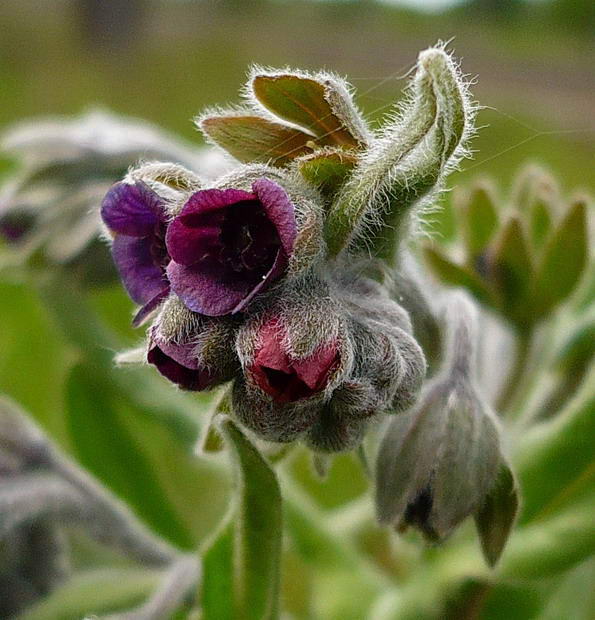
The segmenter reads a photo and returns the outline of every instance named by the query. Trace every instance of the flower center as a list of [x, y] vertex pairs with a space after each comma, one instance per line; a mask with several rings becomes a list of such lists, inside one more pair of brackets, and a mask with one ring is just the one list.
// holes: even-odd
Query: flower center
[[155, 226], [150, 245], [150, 251], [153, 262], [155, 265], [165, 270], [170, 260], [167, 249], [165, 240], [166, 230], [166, 224], [163, 222], [158, 222]]
[[219, 260], [226, 268], [235, 273], [257, 270], [262, 273], [268, 271], [272, 265], [281, 244], [277, 230], [267, 217], [260, 204], [255, 201], [246, 201], [230, 205], [227, 209], [221, 227], [219, 238], [221, 245]]

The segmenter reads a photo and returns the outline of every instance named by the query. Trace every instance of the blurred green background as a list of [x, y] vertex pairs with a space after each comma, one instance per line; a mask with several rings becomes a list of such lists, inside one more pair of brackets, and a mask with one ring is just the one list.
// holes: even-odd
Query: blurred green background
[[[357, 89], [357, 100], [367, 117], [377, 121], [399, 99], [418, 52], [440, 40], [449, 41], [466, 74], [478, 77], [472, 93], [484, 108], [479, 115], [480, 133], [473, 143], [476, 156], [453, 175], [450, 186], [479, 175], [491, 175], [505, 188], [521, 163], [536, 160], [555, 172], [566, 188], [595, 189], [595, 4], [590, 0], [545, 1], [489, 0], [447, 3], [439, 10], [435, 2], [382, 3], [373, 1], [163, 0], [2, 0], [0, 7], [0, 130], [16, 121], [36, 116], [76, 114], [97, 103], [121, 114], [145, 118], [199, 144], [200, 138], [191, 121], [205, 106], [238, 102], [238, 92], [250, 64], [332, 70], [346, 76]], [[104, 402], [99, 394], [94, 404], [113, 426], [108, 432], [101, 418], [88, 431], [91, 469], [121, 494], [138, 496], [132, 502], [160, 531], [186, 547], [206, 536], [224, 510], [227, 479], [177, 449], [175, 437], [166, 429], [133, 409]], [[0, 281], [0, 390], [19, 400], [64, 447], [78, 456], [85, 451], [72, 443], [72, 425], [89, 421], [66, 419], [64, 382], [78, 355], [63, 339], [34, 288], [7, 277]], [[305, 457], [294, 462], [302, 480], [321, 504], [333, 507], [364, 492], [367, 484], [352, 457], [341, 457], [326, 483], [315, 481]], [[134, 344], [140, 336], [129, 328], [132, 305], [119, 285], [93, 294], [92, 304], [121, 337], [123, 346]], [[160, 498], [153, 495], [158, 486], [169, 498], [177, 514], [175, 528], [169, 515], [158, 515]], [[446, 198], [444, 211], [433, 226], [446, 237], [453, 225]], [[159, 480], [148, 480], [146, 487], [130, 491], [130, 476], [142, 476], [151, 469]], [[130, 469], [130, 447], [139, 452], [128, 478], [117, 473]], [[153, 505], [139, 509], [149, 496], [154, 498]], [[112, 441], [115, 427], [118, 441]]]

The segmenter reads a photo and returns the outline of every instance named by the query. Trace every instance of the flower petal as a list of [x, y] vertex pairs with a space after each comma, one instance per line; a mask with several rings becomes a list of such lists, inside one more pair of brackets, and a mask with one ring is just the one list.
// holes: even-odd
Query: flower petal
[[155, 264], [151, 251], [151, 239], [147, 237], [136, 237], [124, 235], [116, 235], [113, 241], [112, 250], [113, 258], [125, 287], [133, 301], [139, 304], [147, 304], [169, 287], [162, 269]]
[[118, 183], [110, 189], [103, 200], [101, 208], [101, 217], [108, 228], [115, 233], [137, 237], [142, 237], [150, 233], [159, 221], [163, 219], [163, 202], [160, 197], [145, 184], [140, 181], [135, 184]]
[[172, 289], [190, 310], [209, 316], [219, 316], [237, 312], [236, 307], [241, 306], [254, 287], [253, 283], [240, 278], [226, 282], [217, 277], [217, 273], [205, 270], [200, 267], [186, 266], [172, 261], [168, 266], [167, 273]]
[[136, 328], [142, 325], [150, 315], [165, 299], [169, 293], [169, 286], [161, 291], [141, 307], [135, 315], [132, 322], [132, 326]]
[[267, 216], [277, 229], [281, 242], [283, 248], [287, 257], [291, 256], [297, 233], [297, 227], [294, 206], [286, 192], [281, 186], [266, 178], [262, 178], [254, 182], [252, 186], [254, 193], [263, 206]]
[[[168, 379], [183, 389], [195, 391], [205, 390], [215, 384], [218, 380], [218, 376], [206, 369], [197, 367], [193, 368], [186, 366], [175, 359], [154, 342], [147, 355], [148, 362], [156, 366], [159, 372]], [[180, 359], [186, 359], [186, 354], [177, 352], [176, 356]], [[171, 347], [176, 345], [169, 345], [168, 352], [172, 353]]]
[[199, 190], [191, 196], [178, 215], [171, 223], [166, 234], [166, 243], [169, 254], [175, 262], [185, 265], [190, 265], [198, 261], [213, 245], [218, 244], [218, 240], [224, 215], [225, 207], [240, 202], [255, 200], [255, 195], [244, 191], [235, 189], [220, 190], [216, 189]]

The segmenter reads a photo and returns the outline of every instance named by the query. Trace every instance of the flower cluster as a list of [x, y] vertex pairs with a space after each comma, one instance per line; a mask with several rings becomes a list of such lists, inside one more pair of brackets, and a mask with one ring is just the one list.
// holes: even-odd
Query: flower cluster
[[[285, 442], [301, 439], [317, 451], [332, 452], [354, 448], [361, 440], [366, 426], [380, 415], [404, 410], [414, 402], [425, 373], [425, 357], [413, 334], [409, 314], [395, 301], [396, 291], [385, 267], [397, 253], [383, 254], [387, 245], [397, 246], [415, 210], [433, 195], [445, 171], [464, 153], [459, 146], [467, 132], [458, 112], [466, 110], [466, 92], [451, 59], [440, 48], [421, 53], [410, 108], [391, 118], [382, 136], [374, 136], [352, 101], [348, 86], [335, 75], [253, 71], [245, 92], [250, 106], [204, 114], [198, 121], [207, 138], [239, 160], [235, 170], [209, 183], [179, 165], [157, 162], [141, 164], [108, 191], [100, 211], [111, 242], [113, 257], [128, 293], [140, 307], [134, 319], [135, 326], [149, 321], [146, 360], [173, 383], [186, 390], [203, 390], [230, 381], [232, 414], [246, 427], [265, 440]], [[449, 118], [457, 119], [457, 127], [446, 126]], [[389, 137], [401, 132], [401, 141]]]

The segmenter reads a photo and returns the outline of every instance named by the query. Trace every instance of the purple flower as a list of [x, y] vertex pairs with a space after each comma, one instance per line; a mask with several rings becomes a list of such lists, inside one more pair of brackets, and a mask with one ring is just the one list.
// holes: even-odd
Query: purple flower
[[162, 375], [185, 390], [200, 391], [221, 383], [222, 379], [218, 373], [201, 365], [196, 352], [196, 345], [191, 343], [185, 344], [178, 344], [162, 341], [153, 332], [147, 356], [147, 361], [155, 366]]
[[104, 198], [101, 209], [101, 216], [106, 225], [113, 234], [112, 255], [126, 289], [133, 300], [142, 306], [133, 321], [137, 326], [169, 293], [169, 284], [166, 277], [166, 267], [170, 260], [165, 246], [166, 216], [162, 199], [144, 183], [136, 182], [135, 184], [119, 183], [113, 186]]
[[191, 196], [177, 217], [171, 223], [166, 234], [166, 246], [172, 261], [166, 269], [173, 290], [190, 310], [213, 317], [238, 312], [244, 309], [255, 296], [265, 290], [284, 273], [291, 255], [297, 232], [294, 207], [286, 193], [280, 186], [265, 178], [253, 182], [252, 192], [235, 189], [210, 189], [198, 191]]

